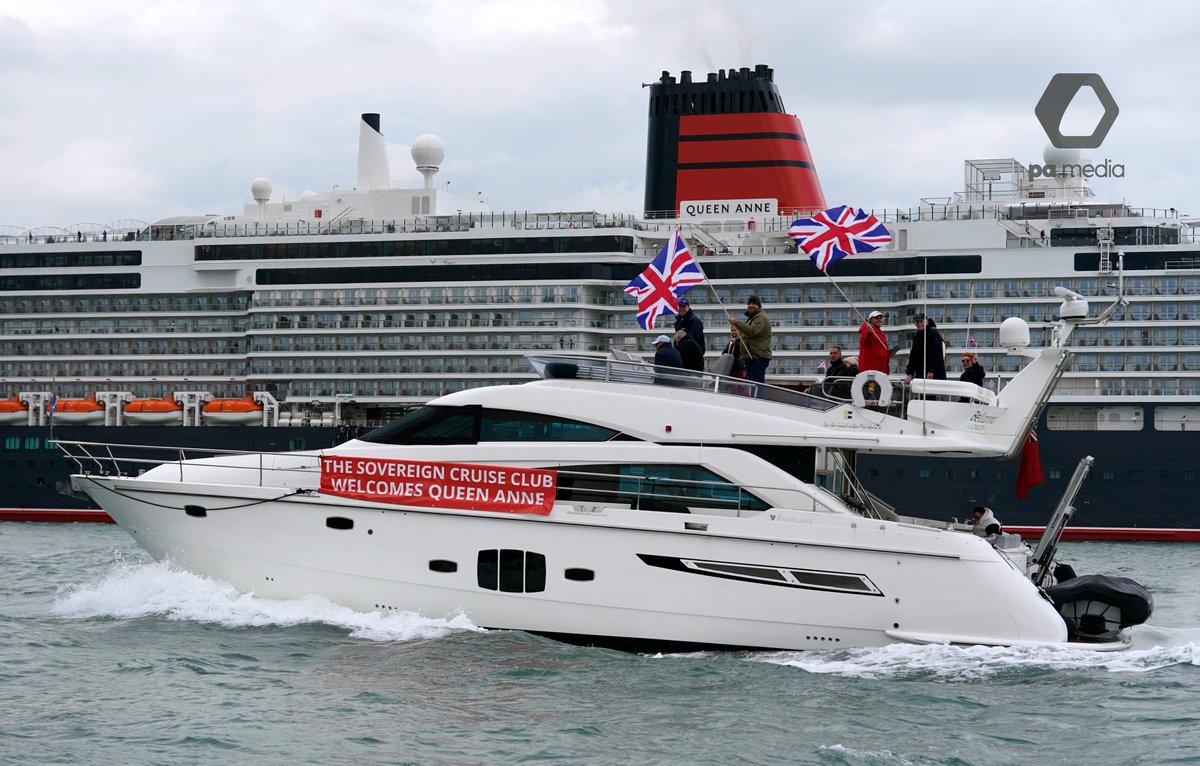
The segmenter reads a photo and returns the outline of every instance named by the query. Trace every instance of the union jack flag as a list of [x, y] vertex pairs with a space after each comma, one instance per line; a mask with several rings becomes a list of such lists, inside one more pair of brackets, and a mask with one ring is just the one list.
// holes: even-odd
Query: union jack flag
[[843, 205], [819, 212], [812, 217], [795, 221], [789, 229], [789, 235], [822, 271], [826, 271], [830, 265], [853, 253], [871, 252], [892, 241], [886, 228], [875, 216], [864, 211]]
[[644, 271], [627, 285], [624, 290], [638, 299], [637, 321], [642, 328], [647, 330], [652, 329], [657, 319], [662, 313], [678, 314], [678, 299], [685, 292], [706, 278], [694, 259], [680, 233], [676, 231]]

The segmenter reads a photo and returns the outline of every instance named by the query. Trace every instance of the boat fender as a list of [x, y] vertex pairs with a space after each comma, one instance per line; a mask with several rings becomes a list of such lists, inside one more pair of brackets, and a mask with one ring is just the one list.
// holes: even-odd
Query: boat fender
[[851, 399], [854, 407], [871, 407], [885, 408], [890, 404], [892, 395], [892, 383], [886, 374], [877, 370], [865, 370], [857, 374], [853, 379], [851, 385]]
[[1120, 628], [1144, 623], [1151, 615], [1153, 610], [1153, 597], [1145, 588], [1130, 578], [1095, 575], [1084, 575], [1075, 577], [1045, 589], [1046, 594], [1060, 611], [1065, 605], [1092, 601], [1117, 607], [1120, 611]]

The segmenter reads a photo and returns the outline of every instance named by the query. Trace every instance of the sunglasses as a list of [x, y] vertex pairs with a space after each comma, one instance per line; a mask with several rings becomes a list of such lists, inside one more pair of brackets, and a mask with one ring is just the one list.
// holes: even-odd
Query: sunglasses
[[964, 357], [962, 360], [964, 362], [970, 363], [973, 361], [969, 358]]

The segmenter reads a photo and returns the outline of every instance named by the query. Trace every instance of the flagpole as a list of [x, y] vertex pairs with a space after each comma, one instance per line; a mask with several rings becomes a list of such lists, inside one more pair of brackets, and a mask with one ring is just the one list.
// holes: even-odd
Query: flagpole
[[826, 276], [841, 295], [845, 301], [854, 311], [860, 318], [863, 322], [867, 321], [866, 318], [861, 311], [842, 289], [829, 273], [823, 270], [821, 272]]
[[[710, 289], [722, 313], [727, 316], [730, 315], [714, 286], [704, 270], [699, 260], [693, 256], [697, 266], [704, 278], [705, 283]], [[740, 332], [737, 337], [741, 347], [746, 353], [746, 359], [750, 358], [749, 348]]]

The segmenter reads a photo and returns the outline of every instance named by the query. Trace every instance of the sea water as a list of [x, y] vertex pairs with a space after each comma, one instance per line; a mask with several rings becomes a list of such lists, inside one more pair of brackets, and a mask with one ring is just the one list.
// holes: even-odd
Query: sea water
[[1064, 543], [1060, 557], [1078, 570], [1133, 577], [1154, 592], [1157, 608], [1149, 624], [1136, 628], [1132, 650], [1107, 654], [1051, 648], [1010, 649], [906, 646], [809, 652], [705, 653], [649, 656], [570, 646], [517, 632], [479, 630], [467, 620], [355, 612], [319, 599], [268, 601], [150, 560], [118, 527], [104, 525], [0, 524], [0, 764], [676, 764], [848, 764], [865, 766], [1011, 764], [1190, 764], [1200, 762], [1200, 547], [1187, 544]]

